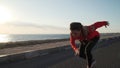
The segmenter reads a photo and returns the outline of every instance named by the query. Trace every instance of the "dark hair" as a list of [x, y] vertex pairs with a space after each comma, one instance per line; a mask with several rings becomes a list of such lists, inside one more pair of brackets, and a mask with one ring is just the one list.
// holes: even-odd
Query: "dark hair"
[[70, 30], [81, 30], [83, 27], [81, 23], [79, 22], [72, 22], [70, 25]]
[[70, 30], [77, 30], [81, 31], [82, 36], [85, 37], [83, 26], [80, 22], [72, 22], [70, 25]]

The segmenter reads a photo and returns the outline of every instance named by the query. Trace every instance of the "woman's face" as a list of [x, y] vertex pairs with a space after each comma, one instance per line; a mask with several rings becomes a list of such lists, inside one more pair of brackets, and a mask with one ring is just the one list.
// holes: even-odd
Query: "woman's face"
[[79, 30], [71, 30], [72, 36], [75, 37], [79, 37], [81, 33], [81, 31]]

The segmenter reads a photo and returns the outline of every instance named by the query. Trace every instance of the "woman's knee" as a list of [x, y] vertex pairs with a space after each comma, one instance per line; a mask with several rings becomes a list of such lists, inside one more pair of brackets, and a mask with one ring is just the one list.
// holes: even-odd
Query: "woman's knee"
[[86, 48], [86, 53], [87, 55], [91, 55], [91, 50], [87, 49]]

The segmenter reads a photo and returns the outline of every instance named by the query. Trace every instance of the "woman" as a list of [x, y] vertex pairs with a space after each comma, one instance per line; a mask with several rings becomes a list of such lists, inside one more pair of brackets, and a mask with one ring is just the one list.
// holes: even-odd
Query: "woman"
[[[70, 29], [71, 31], [70, 36], [70, 40], [71, 46], [75, 52], [75, 54], [84, 59], [87, 60], [87, 68], [93, 68], [94, 65], [96, 61], [95, 62], [95, 58], [94, 60], [93, 57], [91, 53], [92, 48], [95, 46], [98, 41], [100, 37], [99, 32], [95, 30], [98, 28], [102, 27], [103, 26], [107, 27], [109, 25], [108, 21], [100, 21], [98, 22], [97, 22], [89, 26], [83, 26], [81, 23], [77, 22], [72, 22], [70, 25]], [[81, 43], [81, 45], [78, 49], [77, 46], [75, 44], [75, 40], [79, 40]]]

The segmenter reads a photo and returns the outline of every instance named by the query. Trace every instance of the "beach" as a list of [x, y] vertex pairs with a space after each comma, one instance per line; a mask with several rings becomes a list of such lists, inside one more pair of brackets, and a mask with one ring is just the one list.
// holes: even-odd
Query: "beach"
[[[68, 46], [69, 45], [69, 41], [68, 40], [64, 40], [60, 41], [59, 39], [59, 43], [57, 40], [56, 42], [54, 41], [46, 43], [37, 44], [33, 45], [30, 45], [26, 46], [28, 45], [14, 47], [10, 48], [12, 47], [8, 48], [0, 49], [0, 55], [7, 54], [14, 54], [27, 52], [32, 51], [39, 50], [43, 50], [47, 49], [60, 47], [64, 46]], [[15, 45], [16, 45], [16, 44], [15, 43]]]

